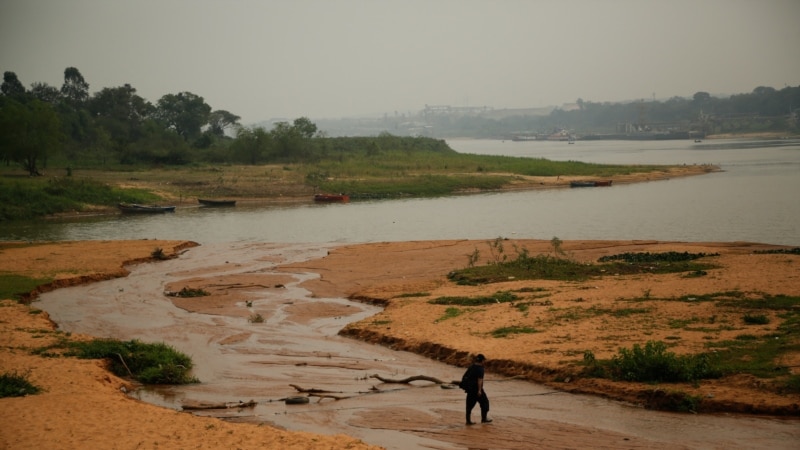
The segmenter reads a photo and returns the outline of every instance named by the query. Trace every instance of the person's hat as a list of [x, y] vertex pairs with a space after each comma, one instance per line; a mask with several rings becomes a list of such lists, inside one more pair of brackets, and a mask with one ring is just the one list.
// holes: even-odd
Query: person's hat
[[478, 354], [475, 359], [480, 362], [485, 361], [486, 358], [485, 357], [483, 354]]

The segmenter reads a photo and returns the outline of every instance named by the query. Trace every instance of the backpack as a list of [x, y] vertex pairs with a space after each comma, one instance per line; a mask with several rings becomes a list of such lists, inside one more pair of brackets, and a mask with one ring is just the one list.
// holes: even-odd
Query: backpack
[[458, 385], [458, 387], [466, 391], [467, 391], [472, 383], [471, 376], [471, 367], [472, 369], [471, 365], [464, 373], [462, 376], [461, 380]]

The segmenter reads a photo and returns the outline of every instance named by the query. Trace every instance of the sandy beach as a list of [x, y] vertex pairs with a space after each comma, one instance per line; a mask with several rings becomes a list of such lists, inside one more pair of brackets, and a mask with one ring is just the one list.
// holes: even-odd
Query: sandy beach
[[[800, 290], [797, 255], [757, 254], [753, 251], [777, 247], [746, 243], [685, 243], [614, 241], [567, 241], [562, 247], [572, 259], [595, 262], [599, 256], [629, 252], [679, 251], [717, 253], [716, 268], [703, 278], [682, 278], [679, 274], [665, 275], [609, 276], [578, 283], [511, 280], [484, 286], [457, 286], [445, 279], [449, 271], [467, 266], [467, 256], [477, 249], [488, 258], [488, 242], [459, 240], [364, 244], [335, 247], [323, 258], [283, 265], [284, 273], [313, 272], [321, 275], [302, 284], [317, 297], [339, 297], [382, 305], [383, 312], [345, 327], [342, 334], [400, 350], [405, 350], [461, 367], [476, 350], [489, 355], [487, 370], [493, 374], [541, 383], [562, 392], [590, 394], [657, 409], [668, 392], [684, 392], [701, 398], [702, 411], [771, 415], [798, 420], [800, 395], [779, 393], [770, 381], [742, 374], [693, 384], [648, 385], [578, 377], [575, 364], [588, 349], [599, 358], [610, 358], [620, 347], [652, 340], [668, 340], [671, 352], [686, 353], [703, 351], [706, 341], [732, 339], [741, 333], [773, 333], [780, 320], [755, 328], [741, 324], [741, 312], [716, 308], [711, 302], [693, 303], [668, 301], [682, 295], [698, 295], [727, 291], [796, 295]], [[4, 299], [0, 311], [0, 371], [26, 374], [31, 382], [44, 388], [43, 394], [0, 400], [0, 411], [8, 420], [0, 439], [0, 448], [163, 448], [294, 448], [345, 449], [376, 448], [349, 436], [291, 432], [265, 425], [231, 422], [179, 412], [132, 399], [123, 392], [133, 385], [105, 371], [102, 362], [36, 356], [30, 352], [61, 338], [46, 313], [37, 311], [35, 300], [30, 306]], [[154, 248], [162, 248], [167, 255], [176, 255], [196, 245], [192, 242], [143, 240], [70, 242], [31, 244], [1, 244], [0, 272], [56, 279], [41, 291], [127, 275], [126, 264], [148, 262]], [[502, 290], [523, 291], [527, 288], [548, 291], [547, 301], [523, 314], [506, 304], [475, 308], [458, 317], [441, 321], [444, 307], [427, 303], [438, 296], [490, 294]], [[647, 293], [649, 310], [638, 317], [621, 319], [605, 316], [565, 319], [564, 312], [580, 308], [612, 309]], [[490, 336], [491, 330], [508, 325], [531, 325], [542, 331], [499, 339]], [[552, 251], [549, 241], [507, 241], [534, 254]], [[580, 445], [577, 437], [566, 432], [548, 446], [556, 449]], [[220, 291], [207, 300], [223, 307], [236, 299]], [[797, 373], [800, 353], [789, 353], [781, 363]], [[216, 280], [195, 275], [192, 287], [210, 287]], [[669, 323], [676, 320], [707, 325], [674, 329]], [[370, 418], [393, 424], [392, 414]]]

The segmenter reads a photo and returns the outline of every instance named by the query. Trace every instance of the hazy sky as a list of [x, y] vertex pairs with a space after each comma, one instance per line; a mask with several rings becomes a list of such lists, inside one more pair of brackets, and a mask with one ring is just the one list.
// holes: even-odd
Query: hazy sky
[[272, 118], [319, 118], [417, 111], [427, 105], [488, 106], [496, 109], [559, 105], [581, 99], [595, 102], [689, 96], [698, 91], [725, 94], [749, 92], [757, 86], [800, 86], [800, 0], [485, 0], [129, 0], [0, 0], [0, 71], [14, 71], [27, 88], [34, 81], [61, 87], [65, 67], [78, 67], [93, 92], [130, 83], [142, 97], [154, 103], [165, 94], [186, 91], [202, 96], [213, 109], [224, 109], [241, 116], [244, 124]]

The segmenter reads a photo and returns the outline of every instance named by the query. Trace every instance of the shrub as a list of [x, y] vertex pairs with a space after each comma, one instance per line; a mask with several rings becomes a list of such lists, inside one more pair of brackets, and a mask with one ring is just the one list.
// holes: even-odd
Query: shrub
[[753, 315], [749, 314], [745, 314], [743, 317], [743, 321], [747, 324], [755, 325], [759, 325], [768, 324], [770, 321], [766, 315], [762, 314]]
[[621, 348], [618, 355], [612, 358], [609, 368], [611, 375], [616, 378], [628, 381], [655, 382], [681, 382], [694, 381], [704, 378], [714, 378], [722, 375], [715, 367], [707, 354], [679, 356], [667, 350], [666, 344], [660, 341], [648, 341], [643, 348], [638, 344], [634, 344], [632, 349]]
[[80, 358], [91, 359], [106, 359], [110, 361], [110, 370], [116, 375], [125, 377], [129, 376], [144, 384], [185, 384], [197, 382], [189, 373], [193, 365], [191, 358], [186, 355], [163, 343], [143, 343], [137, 340], [127, 341], [121, 341], [113, 339], [96, 339], [91, 341], [70, 343], [74, 355]]
[[40, 393], [41, 389], [28, 381], [26, 375], [21, 375], [16, 372], [6, 372], [0, 375], [0, 398], [13, 397], [18, 397]]
[[266, 320], [264, 318], [261, 314], [257, 313], [253, 313], [255, 314], [251, 314], [248, 320], [251, 323], [262, 323]]

